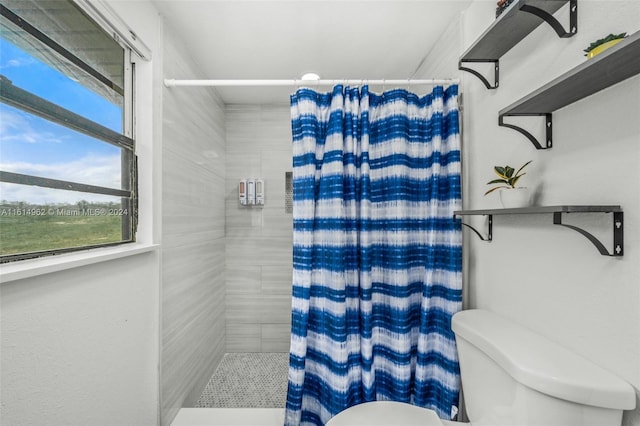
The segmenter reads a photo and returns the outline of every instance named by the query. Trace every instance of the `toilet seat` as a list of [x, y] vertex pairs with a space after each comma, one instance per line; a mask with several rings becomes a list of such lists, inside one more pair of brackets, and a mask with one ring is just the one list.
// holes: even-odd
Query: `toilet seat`
[[374, 401], [360, 404], [349, 408], [339, 413], [327, 422], [325, 426], [386, 426], [390, 425], [407, 426], [443, 426], [444, 424], [434, 411], [416, 406], [406, 403], [391, 401]]

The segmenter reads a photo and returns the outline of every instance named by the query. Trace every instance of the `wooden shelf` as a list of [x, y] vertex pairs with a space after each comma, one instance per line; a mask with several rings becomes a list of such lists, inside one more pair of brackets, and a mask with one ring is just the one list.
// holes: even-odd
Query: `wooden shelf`
[[[499, 86], [499, 59], [507, 52], [541, 24], [546, 21], [556, 32], [561, 37], [572, 37], [577, 31], [577, 0], [516, 0], [508, 7], [478, 39], [474, 44], [467, 49], [459, 59], [459, 69], [470, 72], [482, 80], [487, 88], [494, 89]], [[472, 62], [495, 63], [495, 81], [492, 86], [483, 75], [474, 70], [463, 66], [463, 64]], [[553, 16], [556, 11], [567, 3], [571, 3], [569, 31], [565, 31], [563, 27]]]
[[[561, 205], [557, 206], [536, 206], [521, 208], [468, 210], [454, 211], [454, 219], [458, 216], [464, 216], [479, 215], [488, 216], [488, 220], [486, 238], [478, 231], [470, 225], [463, 223], [461, 224], [472, 230], [483, 241], [492, 241], [493, 215], [536, 214], [553, 214], [553, 224], [562, 226], [573, 230], [579, 233], [585, 237], [596, 247], [600, 254], [607, 256], [623, 256], [624, 247], [623, 240], [624, 217], [621, 207], [617, 205]], [[562, 215], [570, 213], [613, 213], [613, 249], [610, 254], [606, 248], [597, 238], [585, 230], [572, 225], [562, 223]]]
[[[499, 125], [513, 129], [522, 133], [539, 149], [544, 149], [552, 147], [551, 128], [551, 113], [559, 109], [578, 101], [640, 73], [640, 31], [639, 31], [593, 58], [588, 60], [514, 103], [499, 112]], [[545, 116], [547, 120], [547, 139], [544, 147], [530, 133], [516, 126], [504, 123], [505, 116]]]
[[550, 113], [633, 76], [640, 73], [640, 32], [638, 32], [593, 58], [588, 60], [516, 102], [500, 111], [500, 115], [517, 115]]
[[559, 205], [557, 206], [534, 206], [522, 208], [483, 209], [481, 210], [461, 210], [453, 212], [455, 216], [474, 215], [501, 215], [524, 214], [539, 214], [554, 213], [558, 212], [563, 213], [603, 213], [622, 212], [620, 205]]

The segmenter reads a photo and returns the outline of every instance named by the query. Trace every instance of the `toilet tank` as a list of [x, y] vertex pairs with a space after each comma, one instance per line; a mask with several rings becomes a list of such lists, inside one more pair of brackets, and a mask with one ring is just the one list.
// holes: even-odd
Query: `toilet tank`
[[472, 425], [556, 425], [560, 426], [575, 425], [621, 425], [623, 410], [635, 408], [635, 392], [627, 382], [582, 357], [534, 332], [503, 317], [485, 310], [466, 310], [453, 315], [452, 328], [455, 333], [461, 371], [463, 394], [467, 413]]

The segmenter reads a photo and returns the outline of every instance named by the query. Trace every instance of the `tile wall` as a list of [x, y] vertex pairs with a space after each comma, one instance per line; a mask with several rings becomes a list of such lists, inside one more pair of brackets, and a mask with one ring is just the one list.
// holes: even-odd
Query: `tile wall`
[[[290, 115], [288, 106], [228, 105], [226, 111], [226, 286], [226, 320], [227, 352], [289, 352], [291, 302], [292, 248], [292, 215], [285, 212], [285, 173], [292, 170]], [[265, 183], [265, 204], [262, 208], [241, 206], [238, 200], [238, 183], [240, 178], [263, 178]]]
[[[180, 408], [194, 405], [225, 352], [225, 313], [224, 309], [225, 279], [224, 189], [225, 177], [225, 112], [223, 103], [213, 91], [200, 88], [163, 88], [162, 166], [162, 247], [161, 322], [161, 424], [168, 424]], [[197, 75], [196, 66], [188, 55], [176, 34], [167, 25], [164, 35], [164, 74], [192, 78]]]

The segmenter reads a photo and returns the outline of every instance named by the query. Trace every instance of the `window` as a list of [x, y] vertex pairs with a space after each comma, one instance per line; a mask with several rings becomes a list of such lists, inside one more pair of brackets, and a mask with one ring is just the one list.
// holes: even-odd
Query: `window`
[[0, 7], [0, 163], [0, 262], [4, 262], [134, 241], [137, 217], [137, 174], [133, 126], [133, 67], [130, 48], [120, 44], [89, 17], [70, 0], [4, 0]]

